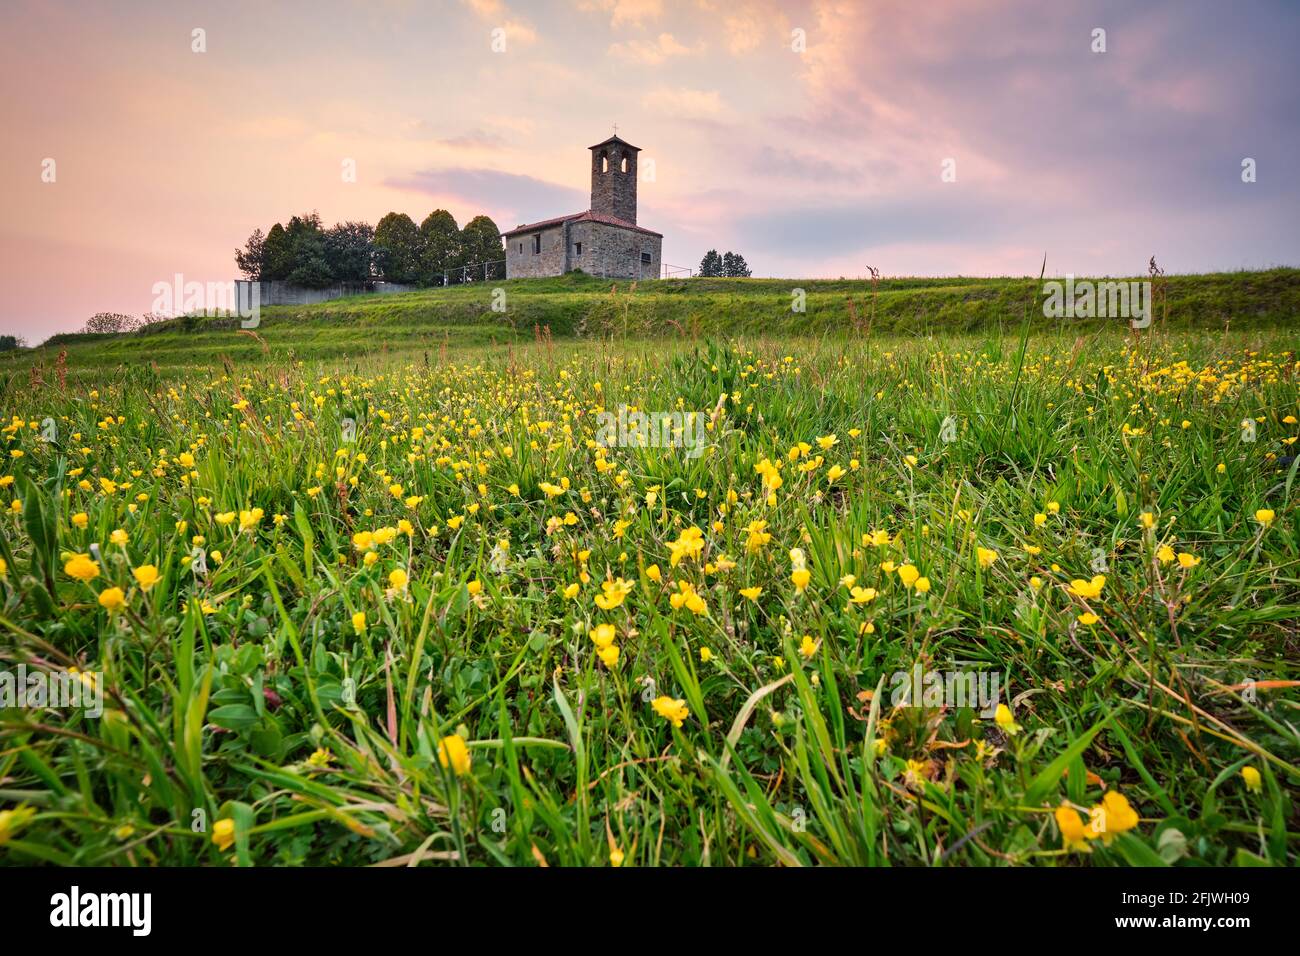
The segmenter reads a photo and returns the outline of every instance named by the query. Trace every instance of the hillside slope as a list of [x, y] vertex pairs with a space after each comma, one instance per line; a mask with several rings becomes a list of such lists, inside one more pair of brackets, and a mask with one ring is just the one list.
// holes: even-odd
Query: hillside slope
[[[243, 333], [230, 319], [183, 318], [135, 334], [115, 336], [60, 335], [36, 350], [6, 357], [4, 365], [52, 362], [63, 348], [71, 367], [154, 362], [161, 366], [213, 364], [224, 355], [251, 360], [268, 355], [288, 359], [331, 359], [387, 352], [436, 351], [446, 347], [504, 344], [548, 334], [556, 338], [613, 336], [638, 338], [710, 334], [781, 335], [887, 334], [924, 335], [943, 331], [964, 332], [1019, 329], [1031, 294], [1040, 288], [1036, 279], [908, 278], [882, 280], [875, 289], [864, 280], [682, 279], [617, 282], [573, 274], [559, 278], [518, 280], [387, 295], [360, 296], [309, 306], [265, 307], [256, 334]], [[1178, 328], [1252, 328], [1300, 325], [1300, 269], [1170, 276], [1166, 288], [1168, 325]], [[1038, 306], [1031, 315], [1035, 329], [1051, 329], [1068, 322], [1086, 331], [1116, 321], [1046, 319]], [[805, 312], [791, 310], [796, 288], [805, 293]], [[493, 311], [494, 289], [503, 290], [505, 313]]]

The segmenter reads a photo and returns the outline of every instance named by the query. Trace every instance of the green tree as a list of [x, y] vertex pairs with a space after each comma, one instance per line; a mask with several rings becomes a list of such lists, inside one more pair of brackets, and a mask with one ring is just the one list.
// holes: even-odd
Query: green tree
[[720, 274], [725, 277], [751, 277], [751, 272], [742, 254], [727, 251], [722, 258], [722, 268]]
[[324, 232], [324, 246], [325, 260], [332, 276], [336, 281], [361, 282], [371, 278], [372, 269], [374, 229], [365, 222], [346, 222], [337, 224]]
[[286, 280], [294, 267], [292, 242], [285, 229], [280, 223], [276, 223], [267, 233], [263, 246], [263, 266], [259, 278], [266, 280]]
[[723, 258], [717, 253], [716, 249], [710, 249], [704, 256], [701, 261], [698, 272], [699, 277], [720, 277], [723, 273]]
[[[461, 251], [461, 265], [467, 267], [469, 279], [484, 278], [484, 267], [489, 263], [496, 263], [504, 258], [504, 249], [499, 229], [492, 219], [484, 215], [479, 215], [469, 221], [460, 233]], [[501, 265], [493, 265], [490, 269], [501, 270], [502, 277], [504, 273]], [[497, 277], [495, 272], [489, 272], [487, 277]]]
[[452, 214], [444, 209], [438, 209], [429, 214], [420, 225], [422, 242], [421, 263], [421, 282], [426, 285], [441, 285], [444, 272], [460, 264], [461, 252], [461, 232]]
[[421, 237], [419, 229], [410, 217], [404, 213], [390, 212], [381, 219], [375, 228], [374, 235], [375, 258], [377, 270], [388, 281], [400, 283], [416, 283], [419, 277], [421, 250]]
[[293, 266], [287, 278], [290, 283], [309, 288], [322, 288], [331, 284], [334, 279], [327, 260], [325, 236], [319, 215], [314, 212], [292, 217], [285, 231], [291, 245]]
[[261, 279], [266, 265], [265, 237], [260, 229], [255, 229], [249, 238], [244, 248], [235, 250], [235, 258], [238, 267], [250, 281]]

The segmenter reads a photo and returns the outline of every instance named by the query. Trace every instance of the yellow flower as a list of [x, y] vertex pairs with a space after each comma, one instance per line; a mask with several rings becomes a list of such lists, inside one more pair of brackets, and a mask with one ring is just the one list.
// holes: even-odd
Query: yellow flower
[[1260, 509], [1255, 512], [1254, 518], [1265, 528], [1271, 525], [1275, 518], [1275, 512], [1270, 509]]
[[602, 582], [602, 593], [594, 598], [596, 605], [603, 610], [610, 610], [619, 606], [623, 603], [625, 597], [633, 588], [632, 583], [621, 578], [611, 581]]
[[565, 599], [571, 600], [577, 597], [580, 589], [580, 584], [577, 582], [573, 582], [565, 587], [562, 592]]
[[1178, 555], [1178, 561], [1181, 567], [1185, 569], [1191, 569], [1201, 563], [1199, 558], [1188, 552], [1180, 552]]
[[814, 641], [810, 635], [805, 634], [802, 639], [799, 651], [800, 655], [806, 660], [810, 659], [817, 653], [818, 642]]
[[1262, 792], [1261, 776], [1258, 770], [1250, 764], [1242, 767], [1240, 772], [1248, 790], [1254, 792]]
[[1105, 575], [1096, 575], [1089, 581], [1078, 579], [1073, 579], [1067, 589], [1070, 594], [1087, 599], [1094, 599], [1100, 596], [1106, 580]]
[[670, 567], [676, 567], [684, 559], [689, 559], [698, 557], [702, 551], [704, 544], [702, 532], [700, 528], [693, 526], [682, 531], [677, 541], [668, 543], [670, 551]]
[[126, 531], [120, 528], [114, 530], [110, 535], [110, 541], [114, 546], [125, 547], [129, 542], [129, 537]]
[[477, 578], [467, 582], [467, 587], [468, 593], [472, 596], [478, 595], [482, 589], [482, 582]]
[[1036, 513], [1033, 520], [1036, 527], [1044, 526], [1048, 519], [1045, 513]]
[[351, 618], [352, 626], [356, 633], [361, 634], [367, 630], [367, 620], [364, 612], [360, 611], [353, 613]]
[[1096, 624], [1100, 619], [1098, 616], [1089, 612], [1086, 612], [1078, 616], [1078, 621], [1085, 626], [1091, 626]]
[[1100, 836], [1108, 846], [1114, 836], [1137, 826], [1139, 819], [1126, 797], [1114, 790], [1106, 792], [1101, 805], [1093, 806], [1089, 827], [1094, 838]]
[[657, 583], [662, 583], [662, 574], [660, 569], [657, 564], [651, 564], [646, 568], [645, 573], [649, 579]]
[[837, 464], [831, 467], [827, 473], [827, 479], [828, 483], [833, 483], [847, 473], [845, 469]]
[[597, 626], [589, 631], [589, 635], [598, 648], [602, 649], [611, 645], [616, 637], [616, 630], [614, 626], [608, 623], [604, 623]]
[[811, 573], [806, 569], [800, 569], [792, 572], [791, 579], [799, 593], [802, 593], [807, 587], [810, 581]]
[[999, 555], [997, 551], [990, 549], [979, 547], [977, 550], [977, 556], [980, 567], [985, 568], [991, 567], [998, 559]]
[[1157, 551], [1157, 557], [1160, 562], [1167, 564], [1175, 560], [1175, 553], [1172, 548], [1167, 545], [1162, 545]]
[[660, 696], [653, 701], [652, 705], [657, 714], [678, 728], [682, 727], [684, 721], [689, 715], [689, 711], [684, 700], [676, 699], [666, 696]]
[[850, 592], [850, 601], [854, 604], [863, 604], [868, 603], [876, 598], [878, 593], [876, 589], [868, 587], [854, 586]]
[[624, 852], [616, 846], [611, 846], [609, 854], [609, 858], [611, 867], [617, 868], [621, 867], [625, 857]]
[[706, 646], [700, 647], [699, 655], [702, 663], [707, 663], [712, 659], [713, 655], [711, 649]]
[[999, 703], [995, 712], [995, 721], [998, 727], [1005, 733], [1010, 736], [1014, 736], [1020, 732], [1021, 728], [1015, 721], [1009, 707], [1003, 703]]
[[740, 589], [739, 593], [746, 598], [756, 602], [762, 593], [763, 590], [761, 586], [754, 586], [746, 588]]
[[21, 805], [14, 809], [0, 811], [0, 846], [4, 845], [37, 811], [33, 808]]
[[447, 519], [446, 524], [450, 529], [455, 530], [460, 527], [464, 520], [464, 515], [457, 515]]
[[1144, 512], [1139, 515], [1140, 523], [1148, 530], [1153, 528], [1156, 522], [1153, 513], [1149, 512]]
[[111, 613], [115, 613], [121, 610], [125, 605], [125, 595], [122, 589], [118, 587], [111, 587], [101, 592], [98, 597], [98, 603]]
[[88, 582], [99, 576], [100, 570], [98, 563], [92, 560], [85, 554], [73, 554], [65, 564], [64, 570], [66, 574], [84, 582]]
[[458, 734], [452, 734], [441, 739], [438, 748], [438, 756], [440, 765], [444, 768], [450, 768], [458, 776], [463, 776], [469, 773], [471, 768], [471, 755], [464, 739]]
[[213, 825], [212, 841], [217, 847], [219, 851], [224, 852], [235, 842], [235, 824], [233, 818], [223, 818], [216, 821]]
[[911, 588], [914, 583], [919, 579], [920, 573], [914, 565], [908, 563], [899, 567], [897, 572], [900, 579], [906, 588]]
[[915, 590], [919, 593], [928, 593], [931, 589], [931, 583], [928, 577], [922, 576], [915, 581]]
[[134, 569], [133, 574], [142, 591], [147, 592], [158, 582], [160, 576], [157, 566], [150, 564], [146, 564]]
[[401, 590], [407, 587], [409, 578], [405, 570], [399, 568], [390, 572], [388, 576], [388, 580], [391, 587], [396, 590]]
[[1095, 836], [1085, 823], [1079, 812], [1063, 803], [1055, 812], [1055, 819], [1062, 836], [1063, 848], [1083, 852], [1092, 852], [1086, 841]]
[[85, 529], [88, 524], [88, 516], [85, 512], [81, 512], [73, 515], [70, 520], [73, 526], [77, 527], [79, 529]]
[[707, 612], [707, 606], [703, 599], [689, 582], [679, 580], [678, 585], [679, 591], [670, 596], [670, 604], [674, 610], [679, 609], [684, 606], [693, 613], [701, 615]]

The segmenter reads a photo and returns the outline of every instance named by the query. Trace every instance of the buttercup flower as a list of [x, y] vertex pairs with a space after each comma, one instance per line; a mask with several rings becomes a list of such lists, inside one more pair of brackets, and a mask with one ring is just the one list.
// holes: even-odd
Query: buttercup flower
[[672, 723], [674, 727], [680, 728], [689, 715], [689, 710], [686, 704], [685, 700], [672, 698], [667, 696], [661, 696], [652, 701], [652, 706], [659, 716]]
[[159, 572], [156, 566], [151, 564], [146, 564], [134, 569], [133, 574], [142, 591], [147, 592], [156, 584], [160, 577]]
[[67, 575], [87, 583], [100, 575], [100, 565], [85, 554], [75, 554], [65, 563], [64, 570]]
[[126, 605], [125, 595], [122, 589], [118, 587], [111, 587], [101, 592], [98, 597], [98, 603], [111, 613], [115, 613], [121, 610]]
[[1240, 774], [1248, 790], [1252, 792], [1262, 792], [1262, 782], [1260, 773], [1256, 768], [1250, 765], [1246, 765], [1241, 768]]
[[441, 767], [451, 769], [456, 776], [463, 776], [469, 773], [471, 768], [471, 755], [464, 739], [458, 734], [452, 734], [442, 738], [438, 746], [438, 757]]

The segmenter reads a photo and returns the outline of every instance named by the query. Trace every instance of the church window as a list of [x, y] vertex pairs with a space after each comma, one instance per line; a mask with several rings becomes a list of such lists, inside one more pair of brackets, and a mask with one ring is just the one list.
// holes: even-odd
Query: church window
[[625, 174], [628, 172], [629, 163], [628, 162], [628, 158], [626, 154], [624, 154], [621, 161], [621, 172]]
[[601, 169], [602, 173], [607, 173], [609, 168], [608, 157], [607, 155], [602, 153], [601, 160]]
[[582, 243], [578, 241], [575, 245], [575, 254], [580, 257], [582, 254]]
[[533, 254], [540, 254], [541, 250], [541, 234], [540, 233], [533, 235]]
[[652, 255], [648, 252], [641, 252], [641, 262], [644, 264], [650, 264], [652, 260]]

